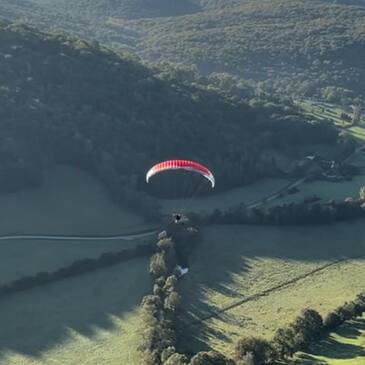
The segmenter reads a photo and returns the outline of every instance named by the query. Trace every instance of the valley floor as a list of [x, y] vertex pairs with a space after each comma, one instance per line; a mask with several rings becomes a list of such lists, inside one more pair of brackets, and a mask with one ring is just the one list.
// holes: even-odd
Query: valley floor
[[207, 228], [204, 233], [204, 240], [193, 254], [189, 273], [182, 281], [183, 312], [180, 318], [179, 326], [180, 346], [186, 351], [193, 351], [211, 348], [218, 350], [228, 355], [232, 355], [235, 343], [241, 337], [251, 335], [271, 338], [277, 328], [287, 325], [305, 308], [312, 308], [317, 310], [323, 315], [348, 300], [364, 289], [363, 280], [365, 273], [365, 239], [362, 234], [364, 219], [356, 222], [332, 225], [307, 227], [214, 226]]

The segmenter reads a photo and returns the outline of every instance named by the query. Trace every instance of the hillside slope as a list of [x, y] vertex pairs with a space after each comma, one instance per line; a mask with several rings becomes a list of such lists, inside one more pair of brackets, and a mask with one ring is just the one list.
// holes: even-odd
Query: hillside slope
[[[221, 189], [253, 181], [263, 176], [269, 176], [279, 173], [271, 151], [274, 150], [295, 157], [297, 146], [316, 143], [336, 143], [336, 132], [323, 124], [309, 124], [299, 115], [289, 115], [278, 107], [251, 107], [233, 98], [227, 98], [212, 89], [210, 84], [178, 81], [177, 76], [172, 69], [149, 69], [134, 60], [81, 40], [38, 32], [28, 27], [4, 23], [0, 28], [0, 104], [1, 131], [0, 148], [1, 169], [0, 190], [15, 190], [21, 186], [40, 183], [43, 169], [56, 163], [66, 163], [77, 164], [102, 179], [116, 196], [116, 201], [127, 199], [130, 194], [122, 191], [122, 187], [134, 190], [145, 189], [144, 175], [147, 168], [156, 161], [173, 157], [180, 157], [197, 159], [207, 164], [215, 171], [217, 179], [225, 181], [216, 188]], [[140, 204], [145, 204], [149, 199], [143, 198]], [[137, 200], [132, 194], [131, 201]]]
[[[194, 63], [205, 73], [223, 70], [237, 74], [244, 78], [267, 82], [267, 89], [279, 90], [283, 93], [298, 94], [320, 94], [321, 87], [334, 86], [350, 90], [355, 94], [365, 94], [365, 67], [362, 61], [365, 57], [365, 8], [312, 2], [275, 0], [273, 1], [248, 1], [236, 7], [183, 17], [141, 21], [126, 24], [145, 31], [136, 48], [142, 56], [157, 61], [167, 59]], [[113, 19], [109, 22], [114, 25], [118, 25], [118, 20]]]
[[45, 29], [59, 28], [74, 32], [88, 39], [95, 39], [108, 44], [126, 49], [148, 60], [155, 62], [169, 60], [197, 65], [203, 73], [227, 71], [253, 81], [266, 91], [287, 95], [323, 96], [327, 87], [336, 87], [337, 101], [365, 96], [365, 67], [362, 61], [365, 56], [365, 10], [362, 1], [345, 2], [284, 0], [245, 1], [201, 0], [172, 1], [164, 0], [157, 1], [143, 0], [135, 1], [125, 0], [117, 3], [111, 0], [86, 1], [82, 0], [74, 2], [43, 0], [4, 1], [0, 5], [1, 13], [11, 19], [23, 19]]

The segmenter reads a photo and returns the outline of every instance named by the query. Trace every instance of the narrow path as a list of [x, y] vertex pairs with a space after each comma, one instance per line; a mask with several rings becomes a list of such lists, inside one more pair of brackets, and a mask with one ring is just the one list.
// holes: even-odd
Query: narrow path
[[283, 187], [277, 191], [265, 197], [261, 198], [260, 199], [250, 203], [247, 207], [251, 209], [262, 205], [266, 202], [273, 200], [279, 197], [280, 194], [285, 192], [289, 189], [296, 187], [302, 184], [306, 181], [306, 177], [303, 177], [291, 182]]
[[26, 240], [46, 240], [67, 241], [71, 240], [92, 241], [96, 241], [101, 240], [105, 241], [124, 240], [133, 240], [139, 238], [147, 237], [157, 233], [157, 228], [146, 231], [136, 232], [127, 234], [107, 235], [97, 235], [93, 236], [79, 235], [57, 235], [35, 234], [24, 234], [2, 235], [0, 237], [0, 241], [17, 240], [21, 239]]
[[186, 325], [181, 326], [182, 328], [186, 328], [198, 325], [208, 320], [219, 316], [219, 315], [232, 309], [240, 306], [245, 303], [256, 300], [262, 297], [288, 287], [296, 283], [301, 280], [305, 279], [312, 276], [317, 273], [325, 270], [330, 267], [349, 261], [357, 259], [365, 258], [365, 254], [355, 256], [342, 258], [330, 262], [322, 266], [305, 273], [283, 283], [282, 283], [258, 293], [245, 297], [219, 309], [211, 312], [210, 314], [185, 324]]

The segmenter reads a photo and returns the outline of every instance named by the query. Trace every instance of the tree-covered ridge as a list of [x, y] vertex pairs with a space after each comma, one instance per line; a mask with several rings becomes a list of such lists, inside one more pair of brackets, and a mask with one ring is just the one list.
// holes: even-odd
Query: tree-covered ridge
[[[145, 33], [137, 47], [141, 55], [153, 60], [168, 59], [175, 61], [186, 61], [197, 64], [204, 72], [223, 70], [238, 74], [244, 78], [252, 78], [257, 81], [262, 80], [284, 92], [294, 93], [311, 93], [327, 86], [337, 86], [352, 90], [358, 93], [363, 93], [365, 89], [365, 73], [363, 60], [365, 56], [365, 8], [316, 2], [291, 1], [287, 0], [259, 1], [248, 0], [235, 7], [212, 11], [176, 18], [142, 20], [127, 24], [140, 30], [144, 29]], [[117, 20], [111, 20], [112, 24], [117, 25]]]
[[129, 19], [148, 18], [185, 15], [212, 9], [220, 9], [234, 5], [239, 4], [242, 0], [91, 0], [77, 0], [73, 1], [63, 0], [14, 0], [12, 3], [19, 6], [29, 6], [33, 5], [54, 11], [56, 9], [59, 13], [77, 15], [81, 17], [89, 16], [100, 17], [119, 17]]
[[261, 90], [287, 95], [325, 96], [328, 87], [335, 87], [338, 98], [353, 99], [364, 96], [365, 83], [364, 58], [365, 9], [360, 0], [352, 2], [319, 0], [304, 1], [294, 0], [241, 0], [178, 0], [158, 0], [122, 0], [69, 1], [39, 0], [3, 0], [0, 5], [0, 14], [10, 19], [21, 19], [47, 30], [56, 28], [71, 31], [88, 40], [94, 39], [117, 48], [126, 49], [146, 59], [155, 61], [170, 60], [198, 65], [201, 71], [208, 73], [214, 71], [227, 71], [253, 81]]
[[[77, 0], [73, 1], [63, 0], [26, 0], [27, 3], [54, 11], [55, 10], [63, 14], [76, 15], [82, 17], [86, 17], [90, 16], [99, 17], [115, 16], [128, 19], [171, 16], [175, 16], [193, 13], [202, 10], [199, 2], [192, 0], [95, 0], [91, 1], [85, 0]], [[18, 5], [23, 5], [25, 1], [18, 1]]]
[[[128, 194], [122, 188], [131, 191], [145, 188], [144, 173], [151, 164], [167, 158], [187, 158], [199, 160], [212, 168], [220, 181], [220, 189], [252, 181], [260, 177], [279, 173], [271, 151], [278, 151], [292, 157], [299, 145], [318, 143], [334, 143], [337, 137], [335, 132], [325, 125], [307, 123], [303, 117], [285, 112], [279, 106], [251, 107], [236, 98], [218, 93], [219, 89], [204, 78], [182, 82], [178, 80], [179, 72], [172, 69], [148, 69], [133, 59], [115, 53], [96, 44], [92, 46], [85, 41], [37, 32], [32, 28], [4, 23], [0, 30], [0, 105], [1, 135], [0, 150], [1, 170], [0, 189], [16, 189], [18, 185], [39, 183], [43, 169], [57, 162], [77, 164], [103, 179], [118, 200], [128, 199]], [[136, 201], [133, 196], [129, 200]]]
[[330, 0], [323, 0], [321, 1], [332, 3], [348, 5], [353, 6], [351, 5], [358, 6], [365, 6], [365, 0], [334, 0], [336, 1]]
[[[279, 55], [292, 59], [300, 56], [306, 58], [325, 56], [339, 49], [355, 44], [363, 44], [365, 37], [364, 23], [365, 19], [365, 10], [355, 7], [322, 4], [317, 2], [287, 1], [276, 0], [259, 2], [251, 0], [237, 6], [217, 11], [209, 11], [184, 17], [176, 18], [140, 21], [135, 24], [153, 32], [148, 39], [149, 43], [157, 33], [164, 36], [157, 45], [165, 46], [169, 41], [179, 39], [183, 46], [185, 42], [190, 42], [194, 51], [194, 42], [201, 43], [216, 51], [224, 47], [215, 58], [207, 53], [214, 60], [218, 61], [224, 56], [225, 52], [231, 50], [225, 57], [232, 57], [234, 51], [238, 52], [242, 62], [250, 59], [247, 51], [266, 52], [269, 59], [261, 58], [259, 53], [256, 57], [256, 61], [268, 66], [272, 64], [272, 57]], [[357, 62], [348, 58], [347, 62]], [[270, 51], [276, 52], [272, 55]], [[179, 49], [175, 50], [179, 54]]]

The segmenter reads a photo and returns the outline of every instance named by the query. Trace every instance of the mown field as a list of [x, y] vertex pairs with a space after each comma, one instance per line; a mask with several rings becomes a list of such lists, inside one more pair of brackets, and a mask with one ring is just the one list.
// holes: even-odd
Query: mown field
[[67, 166], [61, 166], [48, 172], [44, 178], [44, 183], [41, 188], [24, 190], [16, 193], [0, 195], [0, 208], [1, 212], [0, 229], [0, 234], [18, 233], [83, 234], [116, 234], [132, 228], [138, 227], [144, 223], [140, 217], [125, 210], [114, 204], [101, 183], [82, 170]]
[[298, 353], [297, 359], [293, 363], [293, 365], [311, 365], [315, 364], [322, 365], [361, 365], [365, 363], [365, 316], [362, 317], [344, 324], [335, 332], [331, 333], [323, 340], [319, 344], [312, 346], [311, 350], [305, 353]]
[[[151, 283], [148, 271], [148, 258], [132, 260], [116, 266], [1, 298], [0, 365], [26, 365], [123, 364], [140, 365], [141, 360], [137, 351], [139, 322], [138, 310], [141, 299], [150, 291]], [[73, 235], [111, 235], [146, 228], [142, 219], [114, 205], [102, 185], [81, 170], [63, 166], [49, 172], [42, 188], [0, 196], [0, 235], [19, 233]], [[140, 243], [142, 239], [127, 241], [101, 241], [73, 241], [35, 240], [0, 241], [0, 283], [46, 270], [52, 271], [77, 259], [97, 256], [104, 252], [115, 251]]]
[[[212, 348], [231, 356], [235, 342], [240, 336], [257, 334], [269, 339], [276, 329], [290, 322], [302, 308], [311, 307], [323, 314], [355, 296], [363, 288], [363, 278], [365, 274], [365, 258], [353, 258], [312, 273], [338, 259], [365, 255], [365, 239], [362, 235], [364, 220], [351, 223], [343, 223], [333, 226], [305, 227], [213, 226], [204, 229], [204, 238], [192, 256], [189, 273], [181, 281], [183, 308], [178, 325], [179, 350], [190, 352]], [[0, 365], [27, 365], [116, 364], [141, 365], [137, 348], [139, 339], [138, 330], [141, 325], [137, 308], [143, 296], [151, 290], [151, 283], [147, 270], [148, 258], [126, 262], [117, 266], [7, 297], [1, 299]], [[137, 217], [113, 205], [101, 185], [84, 173], [64, 166], [48, 175], [44, 188], [0, 197], [4, 216], [8, 210], [7, 222], [0, 222], [1, 234], [17, 233], [110, 234], [145, 228], [144, 222]], [[94, 257], [105, 251], [118, 250], [141, 241], [99, 242], [0, 241], [1, 282], [43, 270], [52, 270], [83, 257]], [[192, 210], [208, 211], [218, 207], [223, 209], [243, 201], [252, 202], [277, 191], [287, 184], [287, 180], [273, 179], [215, 196], [193, 200]], [[242, 303], [238, 301], [275, 287], [300, 276], [307, 276], [265, 296]], [[350, 191], [352, 187], [338, 184], [338, 191]], [[213, 313], [233, 304], [237, 305], [217, 315]], [[168, 201], [164, 208], [172, 210], [173, 204], [181, 202]], [[208, 316], [212, 317], [198, 324], [195, 320]], [[328, 187], [322, 186], [323, 192], [329, 192]]]
[[[148, 227], [140, 218], [114, 205], [101, 184], [84, 172], [70, 167], [60, 167], [46, 175], [44, 186], [39, 189], [28, 190], [14, 194], [0, 195], [0, 235], [23, 233], [37, 234], [84, 235], [109, 235], [126, 232]], [[69, 264], [78, 259], [96, 257], [104, 252], [121, 250], [136, 245], [146, 239], [138, 239], [127, 241], [80, 241], [76, 240], [64, 241], [51, 240], [22, 240], [0, 241], [0, 284], [5, 283], [23, 276], [34, 274], [40, 271], [52, 271], [58, 268]]]
[[260, 180], [255, 183], [217, 194], [213, 194], [210, 196], [203, 197], [193, 196], [192, 198], [180, 199], [161, 199], [160, 202], [164, 213], [169, 213], [181, 210], [204, 213], [212, 212], [217, 209], [225, 210], [240, 203], [250, 204], [279, 190], [289, 184], [289, 180], [274, 178]]
[[[179, 342], [182, 349], [189, 351], [212, 348], [232, 356], [235, 343], [240, 336], [255, 335], [270, 338], [276, 329], [289, 323], [303, 308], [310, 307], [324, 314], [347, 300], [351, 299], [360, 291], [364, 289], [363, 280], [365, 273], [365, 258], [352, 259], [328, 267], [313, 274], [311, 272], [325, 266], [338, 259], [365, 255], [365, 239], [362, 234], [364, 220], [351, 223], [343, 223], [331, 226], [297, 227], [213, 226], [205, 229], [203, 241], [192, 256], [189, 274], [182, 280], [181, 286], [183, 301], [183, 310], [179, 323]], [[305, 277], [257, 299], [240, 304], [240, 300], [277, 286], [304, 275]], [[236, 303], [233, 308], [217, 315], [217, 311]], [[212, 318], [199, 323], [195, 321], [213, 314]]]
[[365, 141], [365, 117], [361, 117], [359, 125], [351, 127], [351, 124], [341, 118], [341, 114], [344, 113], [351, 116], [352, 112], [346, 109], [339, 105], [332, 104], [328, 104], [320, 106], [314, 104], [308, 101], [302, 101], [298, 103], [298, 104], [307, 115], [315, 118], [321, 120], [328, 120], [333, 122], [335, 126], [342, 128], [344, 132], [357, 139], [358, 141], [363, 142]]
[[72, 365], [76, 364], [91, 365], [97, 364], [116, 365], [124, 364], [133, 365], [141, 365], [141, 360], [137, 351], [139, 336], [140, 320], [138, 314], [138, 307], [143, 296], [150, 291], [151, 282], [147, 271], [148, 258], [133, 260], [113, 267], [21, 293], [2, 298], [0, 316], [1, 325], [0, 334], [0, 365]]
[[348, 162], [356, 166], [361, 167], [365, 167], [365, 152], [360, 152], [355, 154], [350, 158]]
[[365, 175], [355, 176], [352, 180], [340, 182], [322, 181], [313, 181], [299, 185], [298, 187], [299, 191], [293, 194], [287, 194], [281, 197], [279, 197], [267, 203], [270, 206], [295, 202], [299, 202], [306, 198], [316, 196], [320, 198], [324, 202], [331, 200], [343, 200], [349, 197], [358, 198], [359, 194], [360, 188], [365, 185]]

